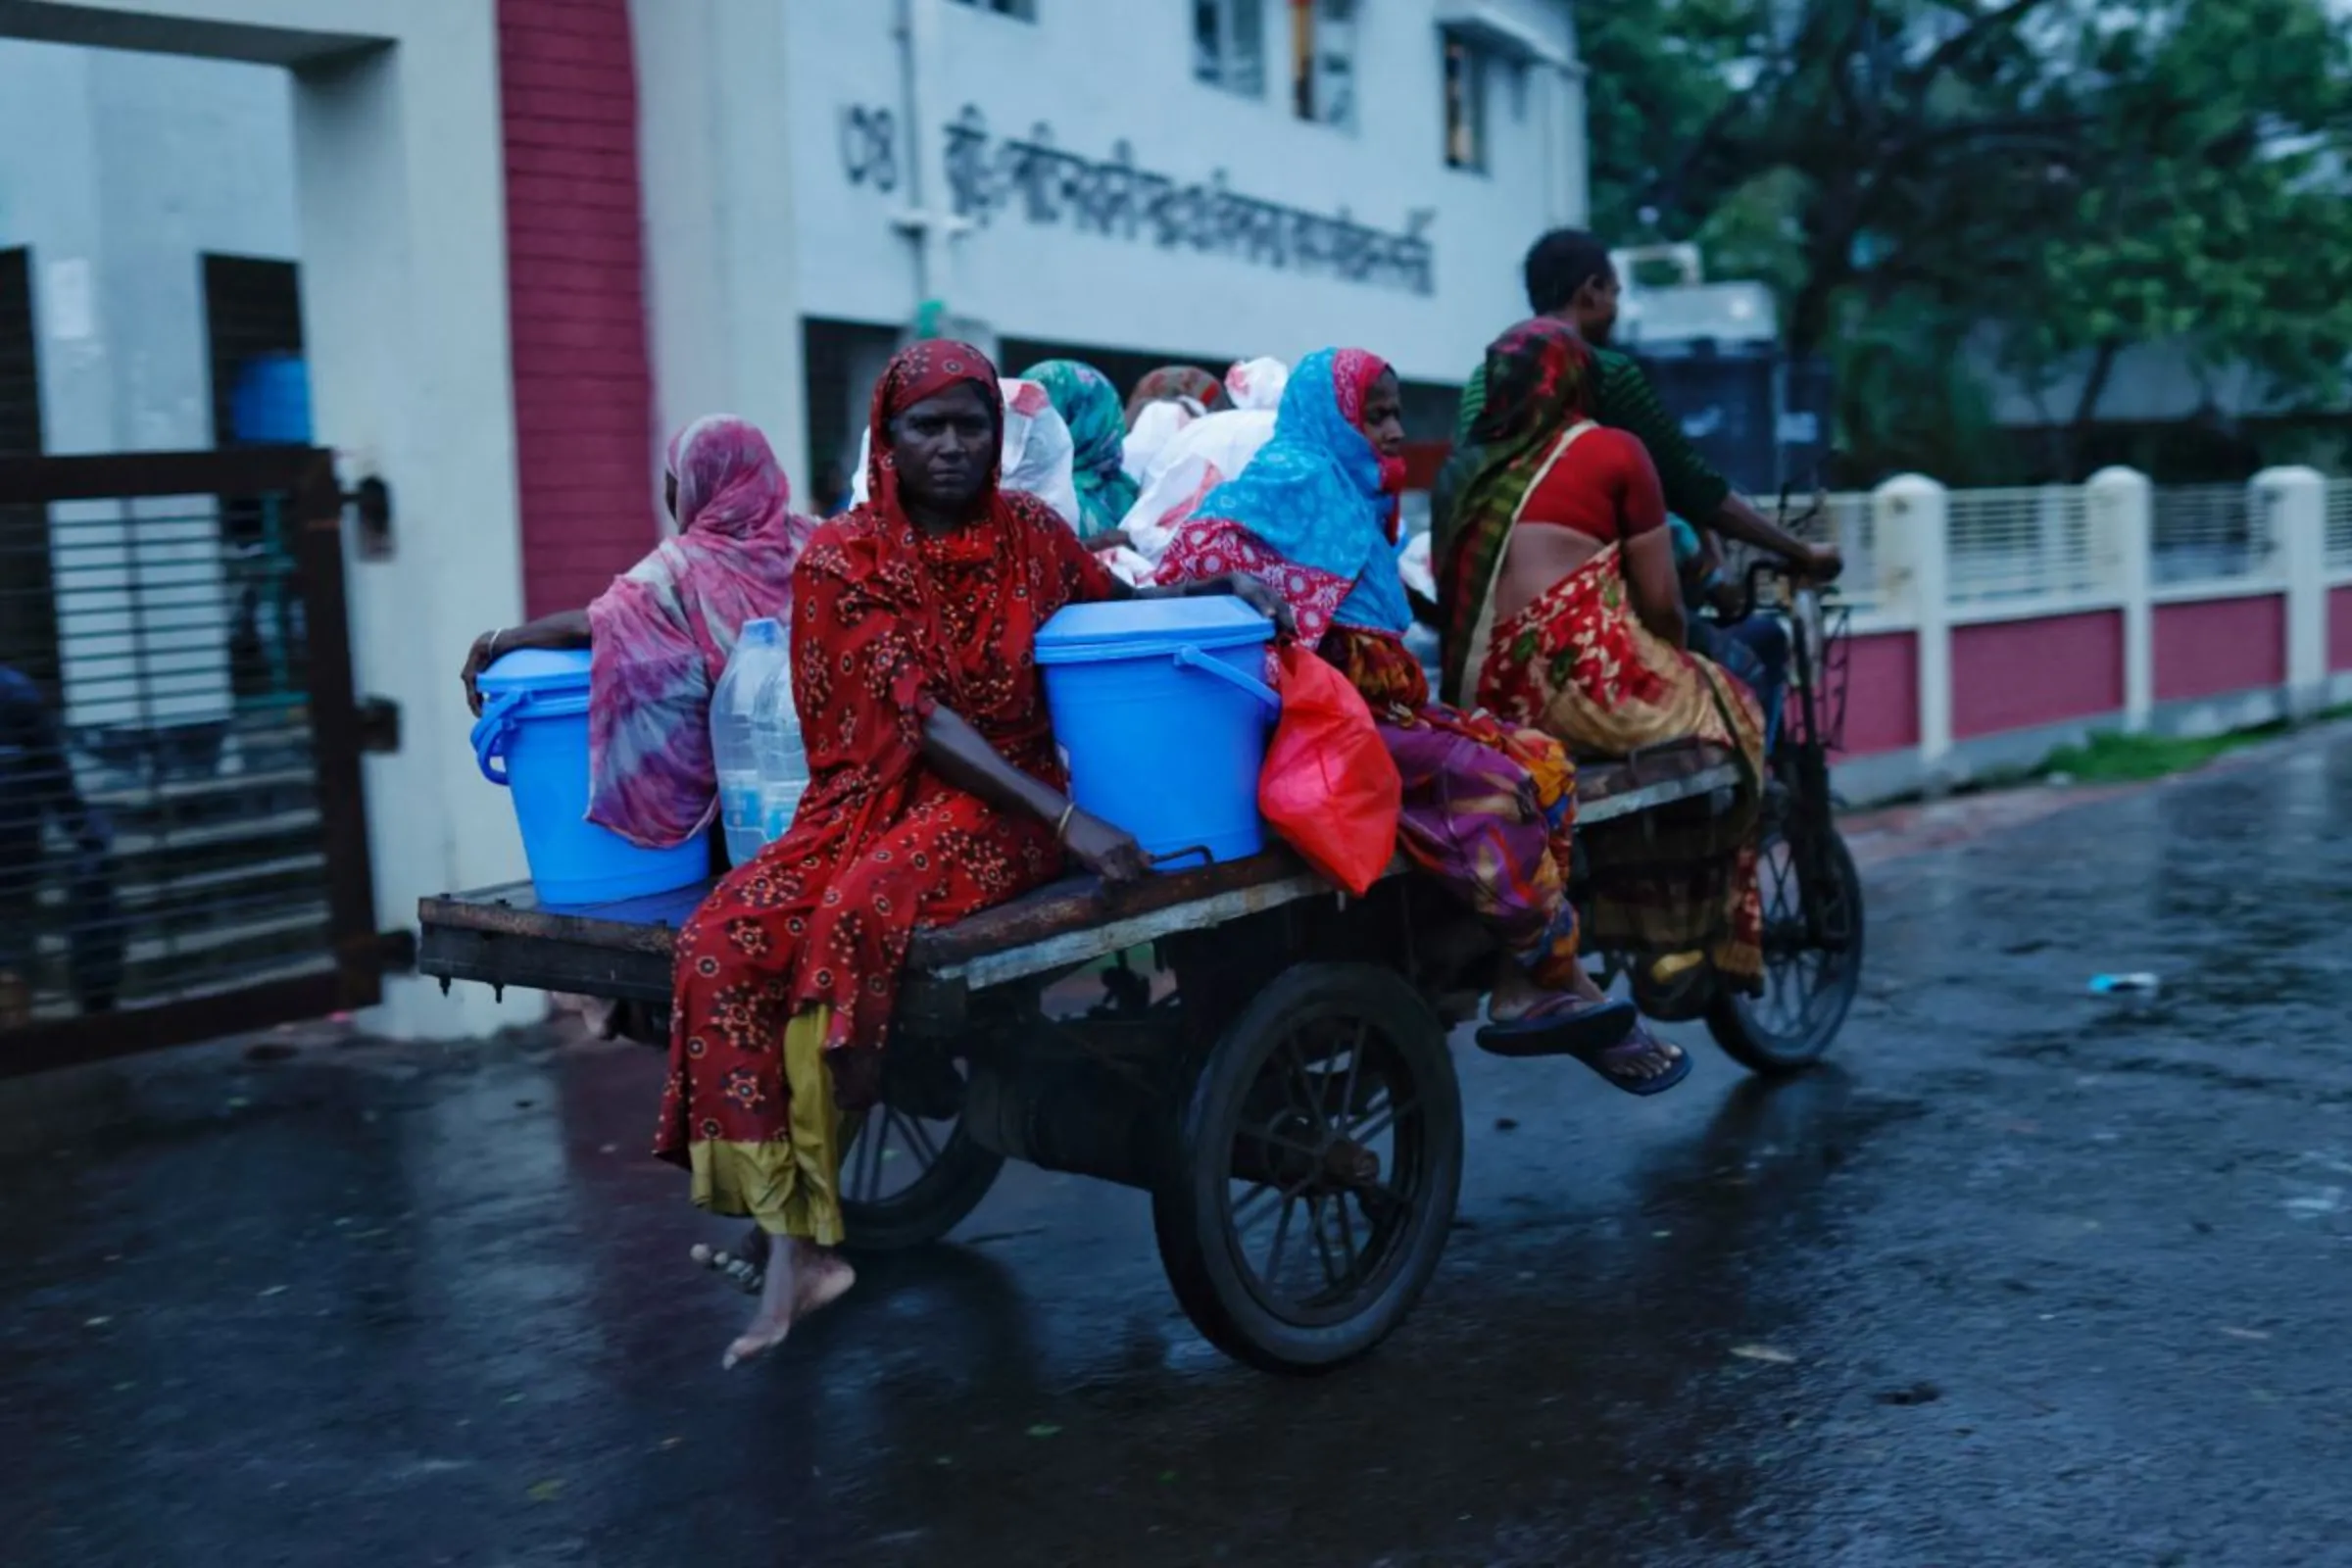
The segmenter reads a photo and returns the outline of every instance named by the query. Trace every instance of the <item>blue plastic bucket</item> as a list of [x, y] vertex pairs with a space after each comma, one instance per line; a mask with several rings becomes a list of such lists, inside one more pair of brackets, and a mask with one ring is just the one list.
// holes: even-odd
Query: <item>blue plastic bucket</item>
[[648, 896], [693, 885], [710, 875], [708, 832], [667, 851], [644, 849], [586, 819], [589, 791], [588, 729], [590, 653], [584, 650], [518, 650], [500, 659], [477, 680], [485, 705], [470, 737], [482, 776], [510, 789], [535, 891], [542, 905], [579, 906]]
[[1036, 646], [1054, 732], [1070, 765], [1072, 797], [1084, 810], [1127, 831], [1169, 871], [1248, 858], [1264, 849], [1265, 831], [1256, 807], [1258, 777], [1279, 698], [1261, 679], [1272, 623], [1236, 598], [1204, 597], [1074, 606], [1059, 612], [1039, 633]]

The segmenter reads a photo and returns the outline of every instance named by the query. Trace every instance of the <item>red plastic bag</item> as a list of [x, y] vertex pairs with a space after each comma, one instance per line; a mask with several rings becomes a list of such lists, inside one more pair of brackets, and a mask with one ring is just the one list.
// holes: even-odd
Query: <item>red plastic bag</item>
[[1307, 649], [1287, 644], [1278, 653], [1282, 711], [1260, 774], [1259, 808], [1274, 829], [1317, 870], [1357, 896], [1367, 891], [1387, 867], [1394, 854], [1400, 809], [1401, 779], [1364, 700], [1345, 674]]

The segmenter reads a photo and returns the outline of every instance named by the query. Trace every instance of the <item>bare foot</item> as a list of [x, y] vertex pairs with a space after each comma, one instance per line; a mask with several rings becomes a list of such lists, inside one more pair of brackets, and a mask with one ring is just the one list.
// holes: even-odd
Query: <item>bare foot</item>
[[799, 1253], [795, 1267], [799, 1282], [794, 1310], [794, 1321], [798, 1322], [839, 1299], [856, 1282], [855, 1270], [838, 1252], [796, 1241], [795, 1247]]
[[748, 1324], [729, 1346], [722, 1358], [722, 1369], [728, 1370], [768, 1353], [784, 1342], [792, 1326], [798, 1295], [797, 1244], [773, 1250], [761, 1288], [759, 1305]]
[[[1519, 964], [1506, 957], [1499, 963], [1489, 1004], [1490, 1017], [1498, 1024], [1516, 1021], [1554, 1004], [1558, 994], [1539, 988]], [[1591, 1005], [1605, 1002], [1606, 996], [1579, 965], [1568, 990], [1582, 1004]]]
[[765, 1355], [781, 1345], [797, 1322], [840, 1298], [855, 1283], [855, 1270], [836, 1253], [798, 1240], [771, 1250], [759, 1306], [741, 1334], [731, 1343], [721, 1362], [726, 1370]]

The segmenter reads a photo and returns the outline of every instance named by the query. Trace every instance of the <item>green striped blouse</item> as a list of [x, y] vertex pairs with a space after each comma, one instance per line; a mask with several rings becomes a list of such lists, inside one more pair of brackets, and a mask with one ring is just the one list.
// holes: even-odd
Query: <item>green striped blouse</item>
[[[1701, 456], [1683, 431], [1680, 422], [1664, 408], [1638, 363], [1618, 350], [1594, 350], [1597, 372], [1593, 415], [1600, 423], [1631, 432], [1643, 443], [1658, 469], [1669, 512], [1702, 525], [1711, 524], [1731, 489], [1730, 482]], [[1455, 431], [1455, 443], [1463, 445], [1486, 401], [1485, 368], [1482, 364], [1464, 387]]]

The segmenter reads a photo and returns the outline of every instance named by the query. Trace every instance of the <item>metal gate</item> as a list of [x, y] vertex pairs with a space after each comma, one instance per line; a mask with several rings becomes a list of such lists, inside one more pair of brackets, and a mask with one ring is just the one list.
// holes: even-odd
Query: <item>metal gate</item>
[[376, 934], [360, 760], [368, 730], [353, 693], [340, 534], [344, 505], [329, 453], [302, 446], [84, 457], [0, 458], [0, 623], [55, 629], [36, 648], [21, 637], [0, 665], [0, 1076], [367, 1005], [379, 999], [384, 949]]

